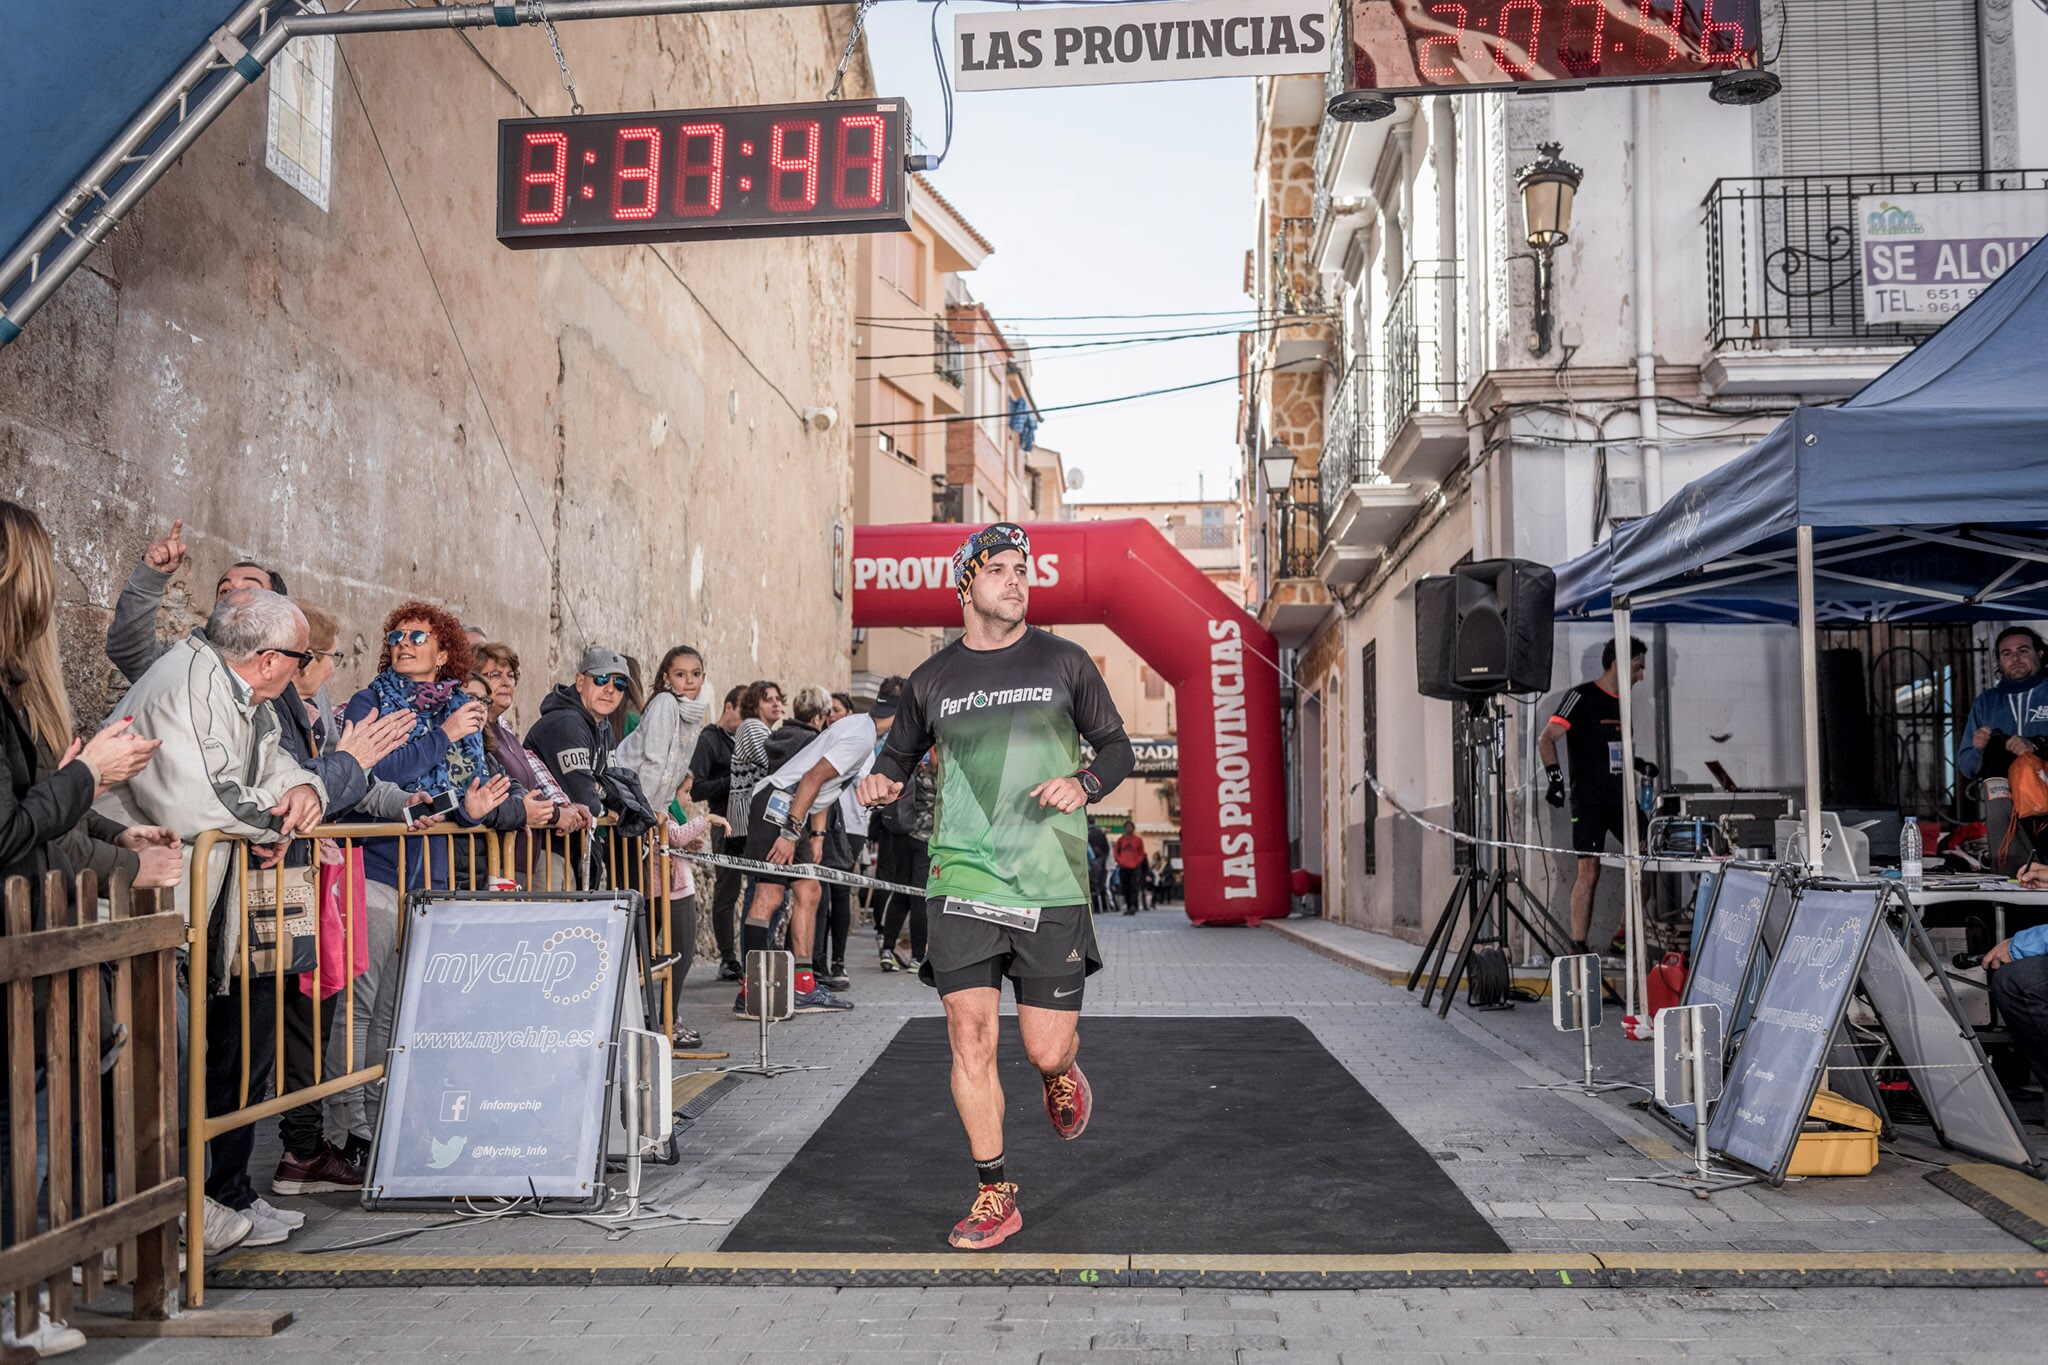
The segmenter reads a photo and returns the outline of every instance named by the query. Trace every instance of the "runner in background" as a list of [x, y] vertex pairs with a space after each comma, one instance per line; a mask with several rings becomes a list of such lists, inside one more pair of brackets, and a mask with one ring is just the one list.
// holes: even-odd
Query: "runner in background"
[[[1084, 979], [1102, 966], [1089, 913], [1086, 804], [1098, 800], [1131, 773], [1135, 757], [1103, 678], [1080, 646], [1027, 625], [1029, 544], [1022, 527], [1002, 522], [974, 533], [954, 556], [954, 579], [963, 604], [964, 637], [932, 656], [909, 677], [896, 723], [857, 798], [870, 808], [894, 802], [925, 753], [936, 746], [940, 762], [937, 816], [931, 842], [929, 943], [920, 978], [939, 990], [947, 1015], [952, 1052], [951, 1091], [969, 1143], [979, 1189], [970, 1210], [949, 1235], [953, 1246], [991, 1249], [1022, 1228], [1016, 1188], [1004, 1170], [1004, 1102], [997, 1066], [998, 1011], [1003, 980], [1012, 984], [1026, 1054], [1041, 1073], [1048, 1116], [1062, 1139], [1078, 1138], [1089, 1122], [1093, 1093], [1076, 1063]], [[1080, 767], [1083, 739], [1098, 755], [1090, 768]]]

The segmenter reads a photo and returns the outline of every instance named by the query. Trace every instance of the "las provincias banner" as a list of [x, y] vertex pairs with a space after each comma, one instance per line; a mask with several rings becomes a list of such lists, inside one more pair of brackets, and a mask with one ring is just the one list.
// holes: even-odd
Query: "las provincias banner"
[[1113, 5], [962, 14], [955, 17], [954, 84], [964, 91], [1146, 82], [1240, 76], [1324, 73], [1330, 66], [1331, 31], [1328, 7], [1320, 0], [1184, 0], [1180, 3]]

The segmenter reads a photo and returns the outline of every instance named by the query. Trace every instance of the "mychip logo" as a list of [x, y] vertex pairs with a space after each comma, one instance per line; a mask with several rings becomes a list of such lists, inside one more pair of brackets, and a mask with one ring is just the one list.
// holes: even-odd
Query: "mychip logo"
[[466, 995], [485, 983], [496, 985], [534, 984], [548, 1002], [569, 1006], [589, 999], [611, 979], [610, 949], [597, 929], [586, 925], [556, 930], [535, 952], [524, 939], [508, 951], [483, 953], [436, 953], [428, 959], [423, 976], [425, 984], [453, 986]]

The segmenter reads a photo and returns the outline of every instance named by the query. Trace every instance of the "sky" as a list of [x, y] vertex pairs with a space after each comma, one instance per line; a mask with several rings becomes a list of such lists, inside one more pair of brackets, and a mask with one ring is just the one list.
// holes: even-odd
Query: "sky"
[[[1212, 312], [1220, 316], [1110, 321], [1004, 321], [1006, 330], [1042, 346], [1080, 339], [1072, 333], [1227, 329], [1224, 335], [1118, 349], [1035, 352], [1032, 389], [1041, 408], [1235, 376], [1236, 335], [1253, 305], [1240, 286], [1253, 228], [1254, 85], [1250, 78], [957, 94], [952, 149], [929, 179], [996, 250], [965, 282], [998, 319], [1110, 314]], [[1084, 479], [1073, 501], [1132, 501], [1230, 497], [1238, 474], [1235, 383], [1226, 381], [1200, 390], [1045, 416], [1038, 437]], [[931, 49], [931, 5], [891, 0], [868, 14], [868, 46], [880, 95], [907, 99], [918, 139], [933, 153], [944, 144], [942, 99]], [[1010, 5], [946, 5], [938, 12], [941, 47], [950, 59], [953, 14]]]

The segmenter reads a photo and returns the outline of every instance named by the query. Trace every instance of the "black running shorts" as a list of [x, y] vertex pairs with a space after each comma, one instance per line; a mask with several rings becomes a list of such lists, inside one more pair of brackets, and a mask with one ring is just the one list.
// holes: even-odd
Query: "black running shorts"
[[1043, 908], [1036, 931], [1017, 929], [970, 916], [945, 913], [946, 899], [929, 902], [927, 955], [919, 977], [944, 995], [969, 988], [1000, 988], [1007, 977], [1019, 1005], [1075, 1012], [1081, 1008], [1084, 979], [1102, 966], [1087, 906]]
[[[1606, 850], [1606, 838], [1611, 834], [1617, 853], [1625, 847], [1623, 823], [1625, 807], [1619, 802], [1571, 806], [1572, 847], [1581, 857], [1598, 857]], [[1646, 828], [1643, 817], [1637, 815], [1639, 837], [1644, 834]]]
[[[756, 791], [750, 803], [748, 819], [749, 829], [743, 854], [748, 859], [765, 862], [784, 828], [770, 820], [766, 812], [767, 805], [775, 791], [765, 781]], [[784, 875], [761, 872], [752, 872], [756, 883], [786, 887], [794, 880]], [[796, 847], [797, 861], [804, 861], [809, 849], [801, 839]]]

